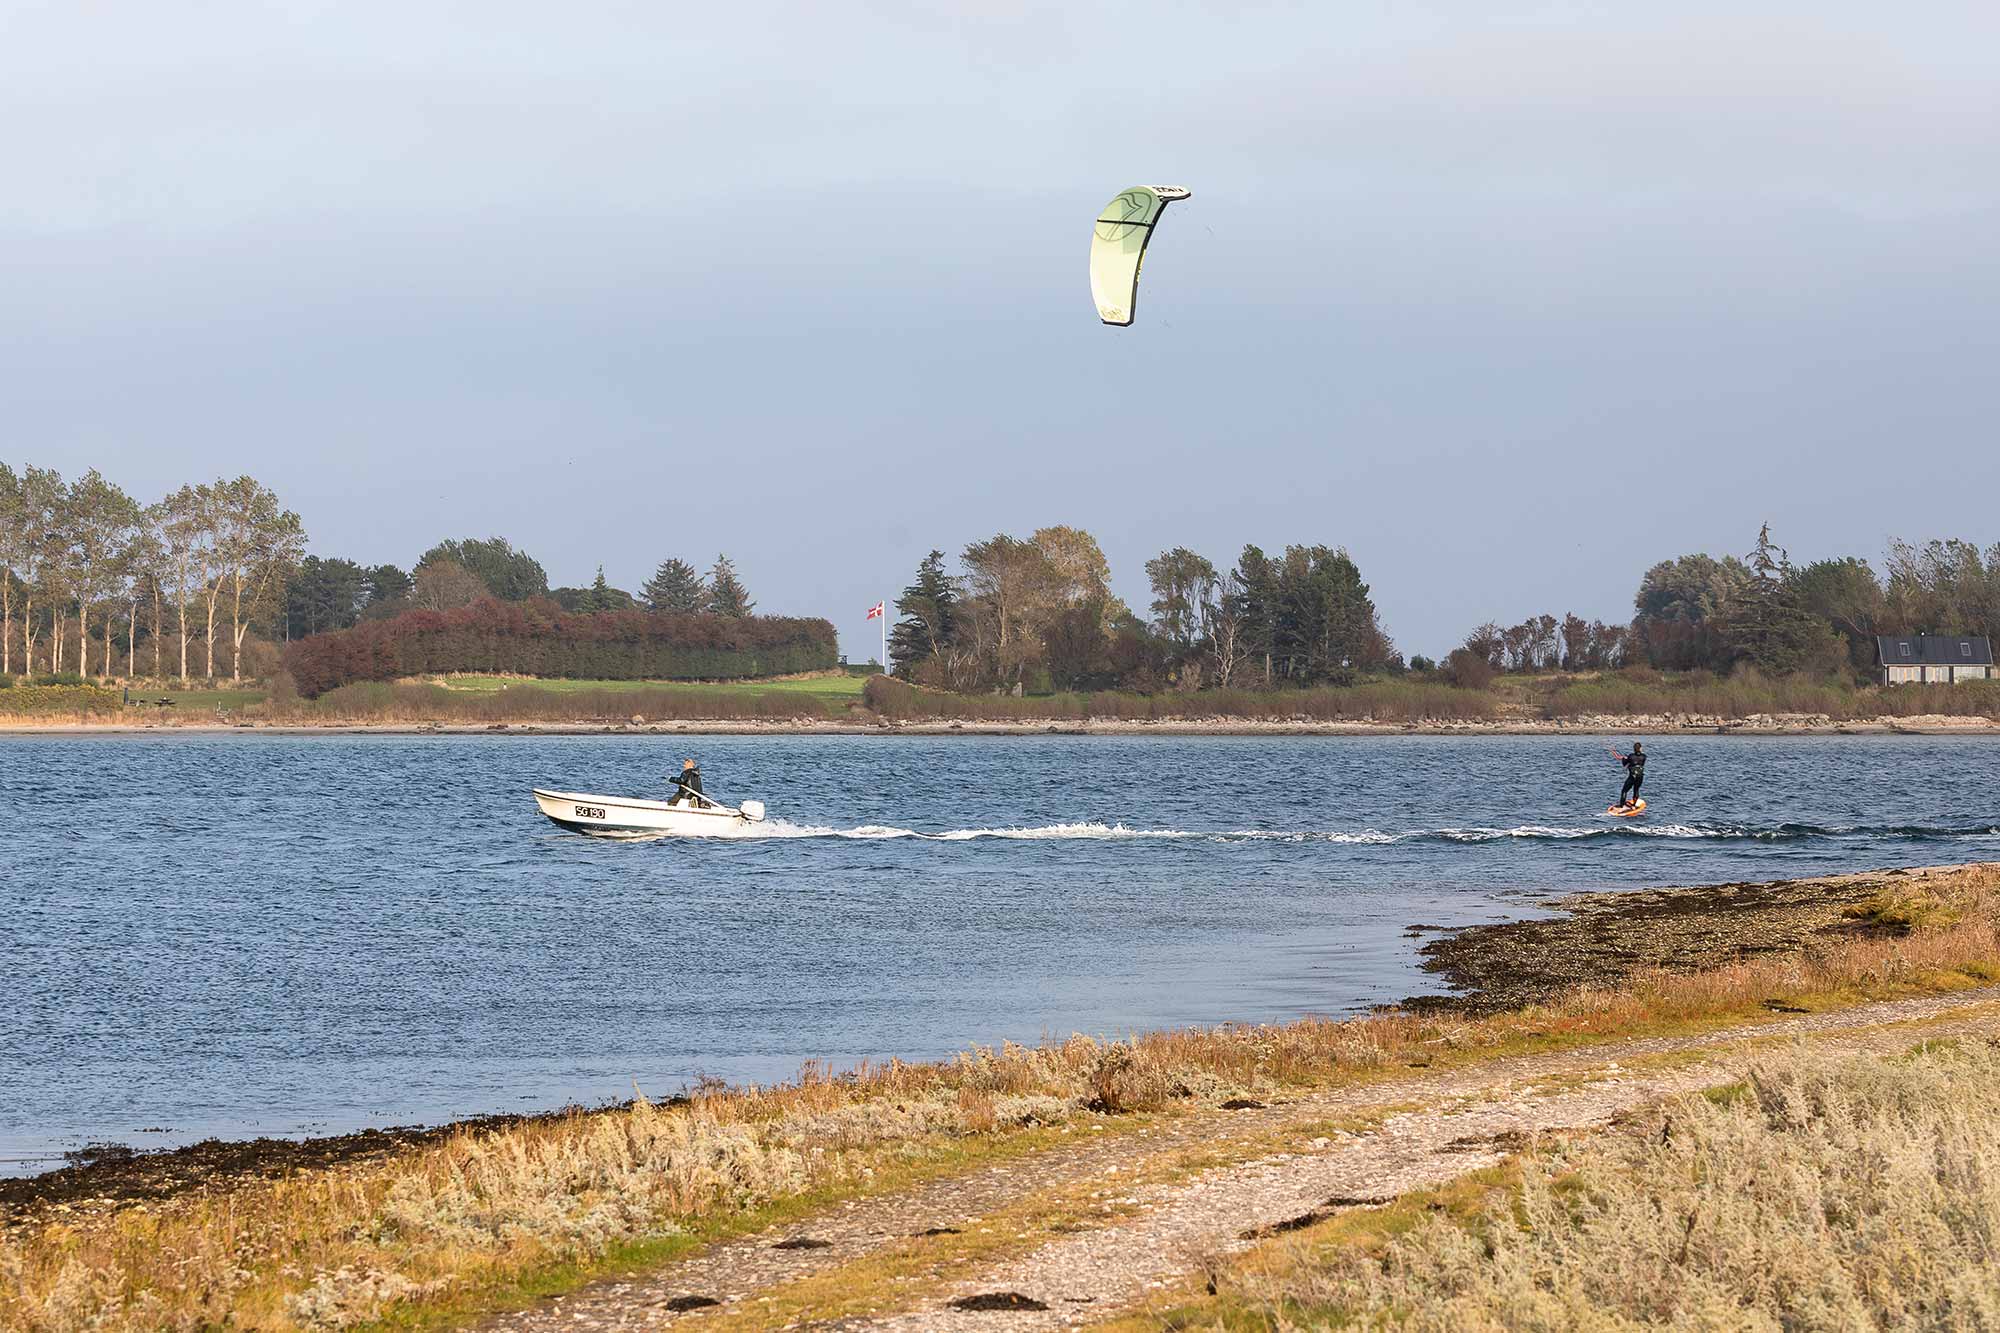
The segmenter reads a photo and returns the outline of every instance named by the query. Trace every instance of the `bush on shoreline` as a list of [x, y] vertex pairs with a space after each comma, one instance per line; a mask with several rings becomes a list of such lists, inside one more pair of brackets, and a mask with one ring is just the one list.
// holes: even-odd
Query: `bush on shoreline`
[[452, 611], [416, 611], [298, 640], [284, 650], [284, 669], [308, 699], [349, 683], [458, 672], [514, 674], [556, 678], [716, 680], [754, 678], [833, 668], [839, 659], [834, 626], [822, 619], [617, 611], [568, 614], [551, 602], [503, 603], [489, 598]]
[[276, 723], [340, 722], [361, 724], [420, 723], [464, 724], [543, 723], [622, 723], [638, 716], [650, 721], [781, 720], [825, 717], [820, 704], [813, 697], [779, 690], [762, 693], [706, 691], [689, 688], [655, 687], [620, 690], [560, 691], [523, 686], [490, 693], [470, 693], [425, 683], [361, 682], [339, 686], [313, 699], [301, 699], [295, 691], [275, 690], [258, 716]]
[[121, 692], [115, 688], [79, 683], [13, 683], [12, 678], [0, 678], [9, 681], [4, 693], [0, 695], [0, 715], [25, 716], [43, 720], [55, 716], [71, 716], [81, 719], [117, 716], [122, 708]]

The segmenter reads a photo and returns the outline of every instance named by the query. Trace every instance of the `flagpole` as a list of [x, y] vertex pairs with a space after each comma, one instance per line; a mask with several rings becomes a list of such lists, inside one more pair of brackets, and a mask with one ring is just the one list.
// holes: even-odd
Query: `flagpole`
[[881, 624], [881, 639], [882, 645], [881, 664], [884, 675], [888, 674], [890, 669], [888, 663], [886, 643], [887, 631], [886, 597], [878, 603], [882, 607]]

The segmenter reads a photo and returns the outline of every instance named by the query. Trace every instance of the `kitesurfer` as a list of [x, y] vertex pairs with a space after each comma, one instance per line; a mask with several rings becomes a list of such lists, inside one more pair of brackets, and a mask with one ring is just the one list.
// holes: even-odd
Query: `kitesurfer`
[[693, 805], [702, 804], [698, 798], [703, 794], [702, 778], [694, 757], [684, 758], [683, 770], [671, 779], [677, 790], [669, 802], [670, 805], [688, 804]]
[[1643, 783], [1646, 756], [1641, 743], [1634, 740], [1631, 754], [1620, 755], [1614, 749], [1613, 753], [1625, 768], [1627, 775], [1621, 790], [1617, 808], [1629, 808], [1638, 801], [1640, 789]]

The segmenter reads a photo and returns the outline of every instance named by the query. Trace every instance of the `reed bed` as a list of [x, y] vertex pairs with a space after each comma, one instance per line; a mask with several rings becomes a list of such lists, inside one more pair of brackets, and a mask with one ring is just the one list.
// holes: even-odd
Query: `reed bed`
[[699, 1229], [778, 1201], [859, 1190], [877, 1169], [915, 1166], [1025, 1130], [1135, 1112], [1165, 1112], [1264, 1090], [1365, 1079], [1416, 1062], [1432, 1064], [1761, 1015], [1773, 997], [1868, 995], [1969, 985], [2000, 977], [2000, 866], [1976, 866], [1926, 880], [1926, 889], [1956, 905], [1948, 925], [1850, 938], [1799, 957], [1757, 960], [1695, 975], [1646, 974], [1617, 989], [1583, 989], [1549, 1005], [1476, 1020], [1390, 1011], [1352, 1020], [1178, 1030], [1111, 1042], [1076, 1036], [1049, 1045], [970, 1050], [947, 1062], [869, 1065], [841, 1075], [813, 1067], [787, 1086], [698, 1090], [681, 1105], [646, 1103], [461, 1134], [381, 1160], [181, 1196], [162, 1204], [94, 1215], [38, 1216], [0, 1228], [0, 1327], [32, 1333], [196, 1329], [228, 1324], [278, 1329], [338, 1329], [433, 1301], [477, 1308], [483, 1291], [508, 1290], [559, 1264], [586, 1264], [622, 1246]]
[[1377, 681], [1342, 687], [1261, 691], [1215, 689], [1189, 693], [1143, 694], [1107, 691], [1016, 698], [1002, 695], [961, 695], [922, 689], [888, 677], [871, 677], [864, 691], [864, 703], [881, 717], [899, 721], [1082, 722], [1092, 720], [1197, 721], [1210, 720], [1396, 722], [1435, 720], [1482, 720], [1495, 716], [1500, 706], [1494, 696], [1431, 681]]

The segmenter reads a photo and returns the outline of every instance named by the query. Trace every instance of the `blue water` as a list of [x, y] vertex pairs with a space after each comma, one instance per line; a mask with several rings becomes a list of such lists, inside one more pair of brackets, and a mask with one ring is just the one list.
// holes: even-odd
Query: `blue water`
[[[0, 739], [0, 1158], [31, 1159], [93, 1139], [153, 1146], [216, 1134], [325, 1132], [672, 1091], [702, 1074], [763, 1081], [795, 1075], [802, 1061], [935, 1056], [978, 1042], [1349, 1011], [1433, 988], [1404, 927], [1528, 915], [1552, 892], [1755, 878], [2000, 856], [2000, 745], [1974, 738], [1661, 738], [1648, 771], [1649, 817], [1633, 824], [1599, 816], [1623, 776], [1598, 741], [1566, 738], [296, 737], [230, 735]], [[767, 801], [770, 837], [612, 844], [561, 832], [540, 817], [526, 793], [534, 785], [619, 794], [658, 793], [681, 753], [698, 752], [712, 793]]]

